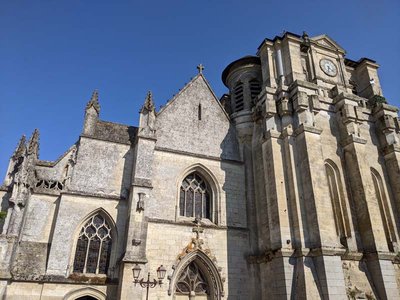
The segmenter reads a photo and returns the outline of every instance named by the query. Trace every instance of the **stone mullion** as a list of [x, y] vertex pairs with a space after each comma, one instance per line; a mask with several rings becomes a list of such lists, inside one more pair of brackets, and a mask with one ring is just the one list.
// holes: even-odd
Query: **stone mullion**
[[101, 257], [102, 247], [103, 241], [99, 236], [100, 242], [99, 250], [98, 252], [98, 256], [96, 270], [96, 274], [99, 274], [99, 266]]
[[86, 250], [85, 258], [85, 262], [84, 266], [83, 273], [86, 273], [87, 266], [87, 262], [89, 253], [91, 238], [88, 238], [88, 242]]

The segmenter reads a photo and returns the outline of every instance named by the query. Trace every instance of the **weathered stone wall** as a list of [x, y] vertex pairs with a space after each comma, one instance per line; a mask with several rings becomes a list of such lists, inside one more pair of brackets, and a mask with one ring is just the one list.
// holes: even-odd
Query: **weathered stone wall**
[[243, 165], [239, 163], [234, 163], [227, 161], [221, 161], [195, 157], [163, 151], [156, 151], [154, 156], [153, 181], [153, 187], [152, 194], [148, 202], [151, 217], [163, 219], [171, 221], [189, 219], [180, 216], [177, 210], [179, 198], [180, 185], [185, 176], [191, 171], [202, 170], [208, 172], [212, 175], [210, 185], [215, 185], [213, 198], [215, 202], [213, 206], [216, 214], [218, 225], [225, 225], [242, 227], [246, 227], [246, 208], [244, 188], [244, 176]]
[[117, 259], [119, 259], [125, 242], [124, 233], [125, 235], [126, 209], [126, 202], [121, 200], [93, 197], [86, 197], [79, 195], [67, 194], [63, 194], [60, 200], [59, 206], [56, 217], [54, 227], [54, 232], [52, 236], [50, 253], [48, 263], [47, 274], [65, 277], [69, 275], [72, 271], [72, 267], [75, 248], [77, 238], [82, 225], [94, 212], [101, 210], [110, 216], [115, 224], [116, 234], [114, 237], [110, 267], [114, 267]]
[[46, 283], [24, 282], [12, 282], [5, 289], [7, 294], [5, 299], [14, 300], [58, 300], [62, 299], [69, 300], [75, 300], [77, 297], [89, 295], [96, 296], [107, 295], [107, 300], [116, 299], [116, 295], [117, 285], [97, 285], [99, 286], [94, 285], [88, 286], [89, 285], [79, 284], [70, 285], [59, 283]]
[[118, 196], [125, 198], [128, 196], [133, 160], [132, 151], [129, 145], [113, 143], [84, 137], [81, 137], [78, 149], [76, 164], [73, 171], [70, 189], [85, 193], [89, 193]]
[[[212, 228], [206, 227], [200, 237], [204, 242], [202, 246], [204, 250], [209, 250], [210, 256], [220, 270], [221, 277], [225, 279], [224, 285], [225, 299], [251, 299], [251, 294], [247, 280], [249, 277], [247, 266], [244, 256], [248, 250], [248, 245], [245, 241], [249, 238], [246, 230], [235, 229], [229, 230], [225, 228]], [[150, 220], [147, 233], [147, 246], [146, 253], [149, 263], [145, 265], [140, 277], [145, 276], [149, 271], [151, 274], [151, 279], [156, 277], [156, 269], [162, 264], [167, 270], [167, 274], [163, 285], [150, 290], [149, 299], [159, 299], [161, 300], [174, 299], [172, 294], [168, 294], [169, 289], [174, 291], [174, 287], [170, 287], [170, 281], [167, 277], [172, 278], [177, 276], [174, 272], [174, 268], [178, 266], [180, 260], [179, 257], [185, 258], [185, 248], [190, 244], [194, 234], [192, 231], [193, 225], [189, 224], [176, 224]], [[127, 268], [125, 280], [129, 282], [133, 281], [132, 271]], [[127, 295], [134, 293], [135, 285], [126, 285], [128, 290]]]
[[51, 232], [53, 228], [53, 224], [56, 211], [56, 206], [58, 205], [59, 197], [46, 195], [34, 194], [30, 199], [29, 207], [27, 207], [26, 218], [22, 233], [22, 240], [27, 241], [45, 243], [51, 243]]
[[76, 147], [74, 144], [73, 146], [60, 156], [55, 162], [43, 161], [39, 161], [35, 169], [37, 173], [37, 177], [41, 179], [49, 179], [56, 180], [62, 182], [65, 178], [65, 169], [70, 160], [74, 154]]
[[[186, 86], [161, 110], [157, 116], [156, 123], [157, 147], [167, 148], [172, 150], [185, 151], [195, 154], [205, 155], [213, 157], [220, 157], [226, 159], [239, 160], [239, 155], [238, 148], [234, 130], [231, 126], [227, 116], [202, 76], [198, 76]], [[201, 120], [199, 120], [199, 105], [201, 105]]]

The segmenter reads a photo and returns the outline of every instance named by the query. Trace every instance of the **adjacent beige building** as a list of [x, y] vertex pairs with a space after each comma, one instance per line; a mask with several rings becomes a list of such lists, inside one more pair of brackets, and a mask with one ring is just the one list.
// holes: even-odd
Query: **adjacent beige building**
[[[263, 40], [255, 56], [246, 56], [231, 63], [223, 72], [222, 79], [229, 92], [218, 99], [205, 78], [201, 64], [196, 76], [159, 110], [155, 110], [151, 92], [146, 97], [137, 127], [100, 120], [99, 96], [95, 91], [86, 107], [83, 131], [76, 143], [55, 161], [39, 160], [39, 133], [36, 129], [28, 141], [23, 136], [10, 160], [5, 180], [0, 189], [1, 206], [0, 265], [0, 294], [3, 299], [25, 300], [146, 299], [147, 289], [141, 286], [149, 277], [153, 287], [148, 289], [148, 299], [241, 299], [400, 299], [399, 215], [400, 211], [400, 129], [397, 108], [389, 105], [382, 95], [376, 62], [366, 58], [355, 61], [346, 58], [344, 49], [328, 36], [309, 37], [305, 33], [301, 36], [287, 32], [283, 36]], [[166, 271], [161, 286], [158, 279]]]

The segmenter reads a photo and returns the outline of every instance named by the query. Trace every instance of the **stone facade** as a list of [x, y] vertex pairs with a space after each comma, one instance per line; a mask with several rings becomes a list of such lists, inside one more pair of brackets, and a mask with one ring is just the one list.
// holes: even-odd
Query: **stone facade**
[[[278, 38], [263, 40], [255, 56], [246, 56], [230, 64], [223, 72], [222, 79], [229, 92], [220, 99], [216, 97], [199, 67], [199, 73], [159, 111], [155, 110], [151, 92], [147, 95], [140, 113], [139, 127], [135, 127], [99, 120], [100, 108], [97, 90], [86, 106], [83, 130], [77, 142], [55, 162], [39, 160], [39, 133], [36, 129], [28, 142], [22, 137], [12, 157], [0, 192], [2, 213], [0, 243], [0, 294], [3, 299], [69, 299], [146, 299], [146, 289], [135, 283], [133, 269], [141, 268], [138, 279], [157, 278], [157, 270], [161, 265], [167, 270], [162, 284], [149, 289], [150, 299], [400, 299], [399, 215], [400, 211], [400, 125], [396, 108], [387, 104], [380, 87], [376, 62], [365, 58], [355, 61], [345, 58], [345, 51], [327, 35], [312, 37], [286, 33]], [[197, 188], [183, 186], [187, 179], [199, 184]], [[79, 262], [82, 245], [86, 244], [81, 267]], [[88, 230], [97, 231], [97, 241]]]

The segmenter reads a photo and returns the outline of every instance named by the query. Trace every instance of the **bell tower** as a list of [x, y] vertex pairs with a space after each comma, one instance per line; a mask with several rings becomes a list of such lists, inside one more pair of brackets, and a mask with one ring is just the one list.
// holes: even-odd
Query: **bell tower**
[[231, 113], [231, 117], [235, 123], [239, 138], [243, 138], [252, 134], [252, 121], [253, 123], [252, 112], [253, 108], [257, 102], [258, 96], [261, 90], [261, 62], [259, 57], [255, 56], [246, 56], [233, 62], [226, 67], [222, 74], [223, 83], [228, 87], [230, 94], [230, 101], [228, 109]]

